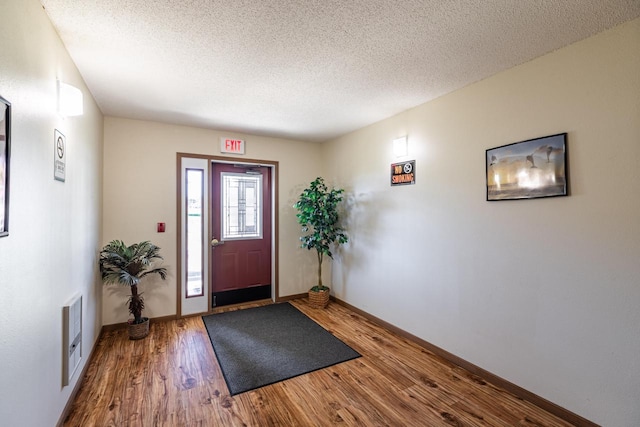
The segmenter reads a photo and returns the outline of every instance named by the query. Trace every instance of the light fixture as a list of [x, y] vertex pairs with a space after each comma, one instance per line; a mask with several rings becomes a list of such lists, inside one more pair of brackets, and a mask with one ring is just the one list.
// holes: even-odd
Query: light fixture
[[407, 141], [407, 136], [402, 136], [404, 137], [400, 137], [393, 140], [393, 150], [394, 154], [396, 157], [400, 157], [407, 156], [408, 152]]
[[64, 117], [83, 115], [83, 95], [81, 90], [71, 85], [58, 81], [58, 113]]

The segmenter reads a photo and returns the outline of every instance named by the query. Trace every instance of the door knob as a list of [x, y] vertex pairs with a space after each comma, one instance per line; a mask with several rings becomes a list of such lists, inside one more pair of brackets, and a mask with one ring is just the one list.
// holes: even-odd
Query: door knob
[[216, 246], [224, 244], [224, 241], [219, 241], [216, 239], [214, 237], [211, 241], [211, 245], [212, 247], [216, 247]]

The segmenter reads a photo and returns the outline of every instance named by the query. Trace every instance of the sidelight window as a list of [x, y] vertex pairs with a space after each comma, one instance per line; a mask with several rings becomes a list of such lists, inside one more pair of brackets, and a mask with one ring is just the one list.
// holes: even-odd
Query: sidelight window
[[203, 259], [204, 249], [203, 245], [204, 235], [203, 227], [204, 223], [203, 212], [204, 192], [203, 194], [204, 170], [200, 169], [186, 169], [186, 212], [187, 216], [186, 221], [186, 247], [187, 281], [186, 296], [191, 297], [204, 295], [203, 282], [204, 278], [203, 269]]

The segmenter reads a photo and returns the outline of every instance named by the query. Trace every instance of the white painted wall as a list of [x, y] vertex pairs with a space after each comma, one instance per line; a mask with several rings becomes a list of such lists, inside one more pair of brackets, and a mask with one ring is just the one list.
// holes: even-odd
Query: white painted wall
[[[10, 236], [0, 238], [0, 288], [2, 295], [0, 307], [0, 424], [8, 426], [52, 426], [57, 422], [79, 377], [77, 372], [69, 386], [62, 388], [62, 345], [63, 307], [76, 294], [83, 294], [83, 362], [79, 369], [83, 368], [101, 327], [102, 288], [98, 281], [97, 253], [100, 243], [102, 189], [102, 116], [78, 72], [37, 0], [3, 0], [0, 5], [0, 94], [12, 103], [12, 133], [10, 215]], [[57, 94], [56, 82], [57, 77], [81, 89], [84, 95], [84, 116], [62, 119], [56, 113]], [[67, 136], [66, 183], [53, 181], [54, 129], [58, 129]]]
[[[166, 281], [154, 280], [142, 284], [145, 295], [145, 315], [152, 318], [176, 314], [176, 272], [177, 260], [176, 233], [178, 229], [176, 214], [176, 152], [212, 155], [220, 155], [220, 137], [236, 137], [246, 140], [246, 152], [243, 158], [279, 161], [279, 245], [280, 297], [306, 292], [313, 284], [315, 268], [313, 254], [299, 247], [299, 231], [292, 206], [303, 188], [321, 172], [321, 146], [317, 144], [188, 127], [110, 117], [105, 117], [104, 179], [104, 218], [103, 239], [104, 243], [114, 239], [124, 240], [127, 244], [143, 240], [150, 240], [160, 247], [170, 274]], [[103, 323], [110, 324], [125, 322], [128, 317], [126, 303], [128, 288], [108, 286], [104, 291]], [[156, 222], [166, 222], [166, 233], [156, 233]]]
[[[327, 177], [345, 187], [352, 195], [346, 220], [352, 241], [333, 265], [333, 291], [341, 299], [599, 424], [610, 426], [640, 425], [640, 44], [640, 20], [634, 21], [507, 71], [399, 115], [323, 145]], [[568, 132], [571, 197], [501, 202], [485, 202], [485, 149], [560, 132]], [[417, 185], [390, 189], [391, 139], [408, 134], [410, 158], [417, 160]]]

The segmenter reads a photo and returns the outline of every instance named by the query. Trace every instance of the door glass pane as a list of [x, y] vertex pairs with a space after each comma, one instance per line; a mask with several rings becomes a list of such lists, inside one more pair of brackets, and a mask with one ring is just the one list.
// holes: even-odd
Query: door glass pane
[[222, 226], [222, 240], [245, 239], [253, 239], [262, 238], [262, 205], [261, 201], [262, 175], [253, 175], [229, 173], [222, 173], [222, 210], [221, 214]]
[[204, 171], [199, 169], [186, 169], [186, 195], [187, 203], [186, 212], [187, 216], [186, 221], [186, 245], [187, 249], [186, 253], [187, 265], [187, 297], [201, 296], [204, 295], [203, 286], [203, 219], [202, 211], [203, 201], [203, 187]]

